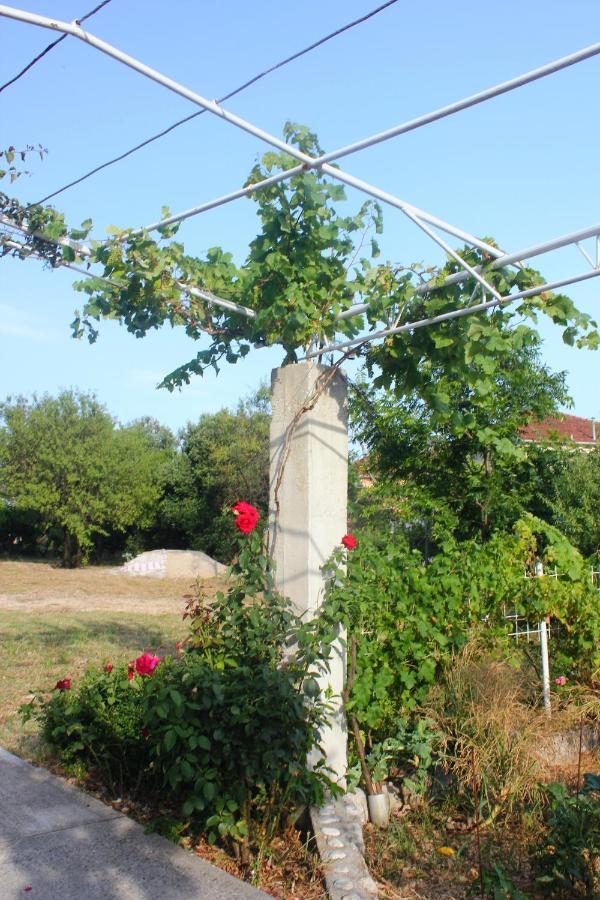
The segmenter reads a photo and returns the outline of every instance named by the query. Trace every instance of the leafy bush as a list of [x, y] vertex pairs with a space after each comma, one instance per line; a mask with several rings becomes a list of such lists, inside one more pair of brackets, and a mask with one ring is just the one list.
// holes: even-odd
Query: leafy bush
[[589, 774], [584, 777], [584, 784], [581, 792], [573, 797], [563, 784], [556, 783], [547, 787], [550, 803], [550, 815], [547, 832], [538, 857], [538, 863], [541, 873], [537, 879], [538, 883], [555, 895], [557, 891], [563, 896], [584, 896], [596, 898], [600, 895], [600, 872], [598, 865], [600, 854], [600, 777]]
[[[593, 683], [600, 670], [600, 606], [582, 557], [557, 530], [529, 515], [518, 522], [513, 534], [496, 533], [487, 543], [458, 542], [443, 532], [436, 532], [437, 554], [428, 561], [399, 534], [384, 534], [377, 540], [361, 537], [354, 552], [336, 551], [328, 565], [329, 585], [322, 619], [330, 625], [341, 620], [356, 648], [356, 664], [347, 709], [376, 742], [393, 735], [397, 720], [423, 703], [443, 664], [464, 646], [473, 633], [480, 633], [488, 646], [510, 647], [505, 612], [514, 610], [534, 623], [549, 615], [559, 626], [552, 642], [553, 664], [559, 672], [568, 672], [570, 679]], [[537, 559], [561, 574], [558, 578], [524, 578], [524, 570], [532, 570]]]
[[137, 677], [129, 680], [127, 668], [120, 666], [109, 670], [89, 670], [78, 685], [72, 687], [69, 678], [59, 683], [49, 699], [39, 696], [21, 709], [24, 718], [36, 718], [40, 721], [43, 740], [65, 765], [83, 763], [87, 769], [93, 768], [111, 789], [120, 793], [126, 788], [132, 792], [151, 777], [149, 748], [144, 729], [144, 697], [145, 680]]
[[286, 811], [293, 805], [303, 805], [323, 801], [324, 777], [306, 767], [307, 756], [317, 740], [310, 708], [312, 702], [297, 687], [287, 671], [275, 669], [260, 661], [214, 668], [197, 652], [190, 652], [179, 662], [166, 661], [146, 693], [146, 720], [150, 735], [149, 742], [164, 784], [182, 801], [182, 812], [197, 819], [209, 828], [209, 838], [230, 836], [234, 839], [272, 837]]
[[276, 591], [269, 560], [262, 554], [260, 535], [255, 532], [242, 540], [239, 556], [231, 569], [234, 577], [227, 592], [206, 603], [201, 596], [190, 602], [186, 616], [190, 619], [190, 635], [183, 660], [162, 666], [147, 696], [147, 719], [156, 760], [166, 784], [185, 797], [183, 811], [204, 821], [212, 840], [226, 835], [241, 841], [244, 854], [253, 842], [268, 843], [287, 812], [299, 805], [321, 802], [325, 788], [334, 789], [320, 760], [319, 732], [328, 711], [320, 699], [316, 676], [326, 667], [328, 640], [319, 640], [315, 623], [306, 623], [292, 612], [290, 602]]
[[[208, 831], [210, 841], [225, 837], [237, 848], [244, 863], [249, 862], [251, 850], [266, 846], [290, 811], [297, 806], [322, 802], [326, 788], [336, 791], [320, 758], [319, 733], [328, 709], [320, 699], [316, 678], [326, 666], [328, 639], [292, 613], [289, 602], [274, 589], [271, 567], [262, 553], [259, 533], [244, 535], [229, 590], [208, 603], [200, 596], [190, 598], [186, 614], [191, 630], [179, 658], [162, 660], [145, 653], [127, 667], [88, 672], [79, 685], [72, 686], [69, 678], [58, 683], [50, 699], [40, 697], [23, 709], [26, 717], [35, 716], [41, 721], [43, 738], [65, 764], [81, 763], [94, 767], [113, 790], [135, 789], [143, 782], [180, 801], [183, 814]], [[245, 533], [255, 527], [240, 517], [237, 528]]]

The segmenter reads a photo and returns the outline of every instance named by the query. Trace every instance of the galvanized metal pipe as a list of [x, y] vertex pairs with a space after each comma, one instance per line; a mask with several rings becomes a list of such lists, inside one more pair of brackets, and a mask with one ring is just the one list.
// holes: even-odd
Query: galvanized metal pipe
[[[496, 259], [490, 266], [491, 269], [497, 269], [533, 258], [559, 248], [574, 244], [582, 240], [600, 234], [600, 223], [539, 244], [528, 247], [510, 254], [504, 254]], [[415, 288], [415, 293], [421, 295], [436, 289], [461, 282], [468, 278], [468, 274], [462, 270], [449, 276], [440, 284], [432, 287], [427, 284], [420, 285]], [[337, 315], [337, 319], [341, 320], [350, 318], [365, 313], [369, 308], [368, 302], [354, 305]], [[473, 268], [479, 272], [483, 267], [477, 266]], [[596, 266], [600, 265], [600, 260]]]
[[507, 304], [519, 299], [537, 295], [546, 291], [551, 291], [567, 285], [584, 281], [595, 277], [600, 276], [600, 269], [591, 271], [587, 271], [576, 276], [540, 285], [533, 288], [500, 298], [474, 305], [469, 307], [465, 307], [435, 316], [394, 327], [373, 332], [354, 339], [332, 344], [306, 354], [306, 359], [329, 353], [347, 349], [379, 339], [450, 320], [470, 315], [498, 306]]

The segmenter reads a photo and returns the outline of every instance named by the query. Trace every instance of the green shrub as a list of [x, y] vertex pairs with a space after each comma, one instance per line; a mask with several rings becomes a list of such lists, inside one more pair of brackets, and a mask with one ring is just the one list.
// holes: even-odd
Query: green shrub
[[594, 898], [600, 897], [600, 872], [598, 866], [600, 854], [600, 780], [598, 776], [588, 774], [584, 778], [583, 790], [577, 795], [571, 795], [563, 784], [556, 783], [548, 786], [547, 790], [550, 801], [550, 815], [547, 832], [538, 855], [538, 865], [541, 873], [537, 879], [538, 883], [555, 896], [557, 891], [561, 896], [584, 896]]
[[148, 767], [150, 760], [148, 743], [144, 733], [144, 708], [143, 697], [146, 680], [137, 676], [130, 681], [126, 667], [120, 666], [107, 673], [104, 669], [87, 671], [80, 683], [66, 689], [55, 689], [50, 698], [36, 697], [32, 703], [21, 708], [25, 719], [32, 717], [40, 720], [42, 739], [66, 766], [82, 762], [88, 770], [93, 768], [110, 787], [120, 793], [125, 789], [136, 790], [150, 774]]
[[35, 716], [41, 722], [43, 739], [66, 766], [81, 763], [94, 768], [114, 791], [133, 790], [142, 784], [180, 802], [183, 815], [208, 832], [209, 841], [224, 838], [237, 847], [244, 862], [249, 862], [251, 852], [268, 844], [288, 813], [299, 806], [322, 802], [326, 788], [336, 792], [321, 758], [319, 735], [328, 707], [319, 697], [317, 677], [327, 666], [328, 638], [316, 634], [316, 625], [303, 622], [275, 589], [270, 564], [262, 554], [259, 534], [244, 536], [229, 589], [207, 604], [201, 595], [189, 602], [186, 614], [191, 630], [179, 657], [162, 660], [145, 653], [126, 668], [88, 672], [80, 683], [60, 682], [49, 699], [39, 697], [23, 709], [25, 717]]
[[293, 807], [322, 801], [325, 780], [319, 772], [307, 769], [307, 756], [317, 742], [312, 700], [299, 690], [288, 672], [257, 662], [214, 668], [195, 650], [179, 661], [165, 661], [146, 691], [146, 720], [152, 752], [166, 788], [182, 801], [182, 812], [208, 827], [210, 840], [228, 835], [238, 840], [247, 836], [259, 839], [265, 830], [272, 836], [285, 812]]

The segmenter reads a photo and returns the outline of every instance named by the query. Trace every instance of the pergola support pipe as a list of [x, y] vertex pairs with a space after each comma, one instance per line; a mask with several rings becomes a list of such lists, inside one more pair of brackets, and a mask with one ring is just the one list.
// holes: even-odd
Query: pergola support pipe
[[351, 143], [340, 149], [324, 155], [321, 160], [325, 162], [336, 160], [382, 142], [417, 129], [489, 100], [600, 54], [600, 43], [595, 43], [573, 53], [462, 99], [358, 141]]
[[[182, 282], [177, 282], [177, 288], [183, 292], [204, 300], [210, 304], [245, 316], [249, 318], [256, 318], [256, 312], [252, 309], [217, 296], [209, 292], [186, 284]], [[20, 232], [40, 239], [59, 246], [67, 246], [86, 257], [91, 256], [92, 250], [86, 245], [66, 237], [56, 238], [49, 238], [39, 232], [33, 232], [24, 226], [15, 222], [5, 215], [0, 214], [0, 225], [4, 225]], [[61, 266], [70, 268], [88, 277], [97, 279], [115, 287], [122, 288], [123, 285], [72, 265], [61, 262]], [[38, 254], [34, 254], [40, 258]]]
[[600, 276], [600, 268], [571, 277], [553, 282], [546, 283], [517, 293], [471, 306], [450, 311], [446, 313], [394, 327], [373, 332], [354, 339], [328, 345], [306, 354], [305, 359], [314, 358], [325, 354], [347, 349], [379, 339], [443, 322], [477, 313], [495, 307], [508, 304], [520, 299], [538, 295], [545, 292]]
[[[209, 101], [85, 31], [76, 23], [66, 23], [0, 4], [0, 15], [73, 35], [172, 90], [219, 116], [299, 159], [306, 165], [323, 169], [334, 178], [344, 174], [337, 168], [331, 169], [327, 163], [439, 120], [503, 94], [600, 54], [599, 42], [453, 103], [313, 159], [280, 140], [225, 110], [214, 101]], [[258, 189], [301, 172], [302, 165], [263, 182], [232, 193], [149, 226], [145, 230], [151, 230], [183, 219], [247, 195]], [[472, 236], [409, 204], [394, 198], [401, 208], [410, 209], [418, 218], [444, 230], [453, 229], [450, 234], [499, 256], [501, 251], [477, 240]], [[358, 179], [344, 181], [360, 190], [366, 190], [366, 183]], [[386, 192], [374, 194], [370, 185], [369, 193], [389, 203], [391, 195]]]
[[[409, 210], [419, 218], [495, 255], [499, 252], [471, 235], [389, 194], [328, 164], [306, 154], [279, 138], [255, 126], [246, 120], [226, 110], [218, 104], [189, 89], [81, 28], [77, 23], [67, 23], [0, 4], [0, 15], [27, 23], [70, 34], [134, 70], [235, 126], [284, 152], [302, 163], [302, 168], [321, 168], [334, 178], [351, 185], [398, 208]], [[180, 219], [170, 217], [157, 224], [153, 223], [152, 228], [164, 226]], [[292, 170], [288, 170], [285, 177], [291, 177]], [[190, 216], [189, 210], [185, 217]]]
[[[497, 258], [491, 265], [490, 269], [497, 269], [523, 261], [569, 245], [573, 245], [587, 238], [600, 235], [600, 223], [539, 244], [528, 247], [510, 254], [505, 254]], [[422, 284], [415, 289], [415, 293], [420, 295], [450, 285], [466, 280], [468, 276], [467, 272], [461, 271], [448, 276], [442, 284], [436, 285]], [[353, 305], [338, 315], [337, 320], [344, 320], [364, 313], [371, 307], [367, 302]], [[482, 266], [477, 266], [473, 268], [479, 272]]]

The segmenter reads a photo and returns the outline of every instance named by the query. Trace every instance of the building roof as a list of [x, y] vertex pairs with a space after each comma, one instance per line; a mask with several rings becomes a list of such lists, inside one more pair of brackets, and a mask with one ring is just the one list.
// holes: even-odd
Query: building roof
[[558, 417], [549, 417], [539, 422], [532, 422], [520, 429], [520, 435], [523, 440], [535, 442], [554, 439], [571, 440], [579, 444], [594, 444], [600, 435], [600, 424], [591, 419], [565, 414]]

